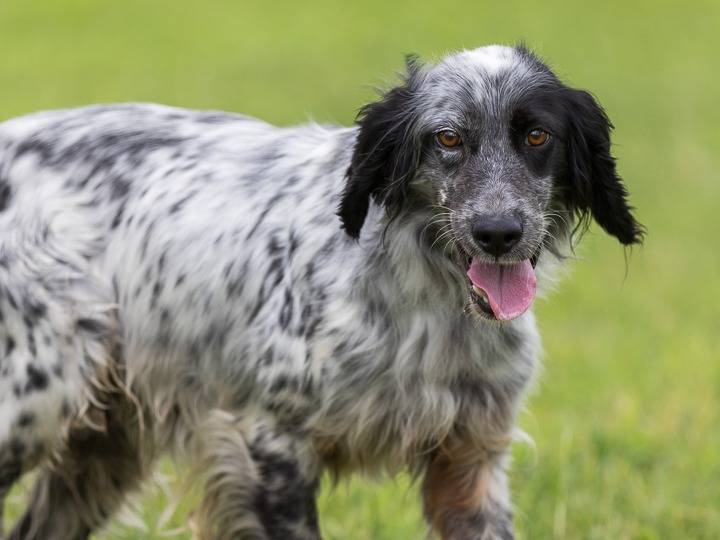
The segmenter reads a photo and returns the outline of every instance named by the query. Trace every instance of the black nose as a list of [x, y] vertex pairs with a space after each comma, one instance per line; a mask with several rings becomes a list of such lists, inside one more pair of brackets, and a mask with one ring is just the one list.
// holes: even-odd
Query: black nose
[[510, 251], [518, 242], [522, 235], [522, 226], [521, 222], [517, 217], [511, 216], [488, 216], [476, 219], [472, 228], [472, 235], [482, 249], [491, 255], [498, 257]]

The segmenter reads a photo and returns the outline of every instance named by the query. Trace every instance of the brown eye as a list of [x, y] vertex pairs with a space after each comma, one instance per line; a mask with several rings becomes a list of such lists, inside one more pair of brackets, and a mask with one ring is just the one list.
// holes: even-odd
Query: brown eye
[[443, 146], [447, 148], [453, 148], [459, 146], [461, 142], [461, 139], [458, 133], [452, 130], [444, 130], [437, 133], [436, 136], [439, 143]]
[[548, 141], [549, 137], [549, 133], [541, 129], [534, 129], [528, 133], [527, 137], [527, 141], [529, 145], [534, 146], [540, 146], [544, 144]]

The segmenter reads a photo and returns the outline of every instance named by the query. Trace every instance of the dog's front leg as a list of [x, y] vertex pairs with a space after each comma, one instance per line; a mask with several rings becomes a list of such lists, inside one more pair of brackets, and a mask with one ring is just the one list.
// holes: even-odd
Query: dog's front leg
[[512, 514], [506, 475], [503, 465], [504, 451], [483, 451], [470, 444], [456, 444], [439, 449], [427, 469], [423, 487], [424, 512], [433, 530], [444, 540], [514, 540]]
[[198, 442], [198, 451], [206, 479], [203, 501], [196, 514], [194, 523], [198, 538], [205, 540], [320, 540], [316, 503], [320, 472], [319, 463], [311, 444], [299, 430], [282, 430], [275, 425], [271, 417], [237, 415], [214, 409], [195, 431]]

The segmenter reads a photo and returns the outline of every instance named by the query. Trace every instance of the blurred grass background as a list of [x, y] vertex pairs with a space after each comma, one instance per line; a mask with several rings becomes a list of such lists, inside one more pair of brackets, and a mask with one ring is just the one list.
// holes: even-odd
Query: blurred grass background
[[[524, 40], [550, 62], [572, 84], [593, 90], [616, 124], [615, 151], [639, 216], [650, 232], [645, 246], [629, 254], [627, 271], [623, 249], [595, 229], [585, 239], [571, 273], [554, 296], [536, 305], [546, 345], [545, 371], [520, 422], [536, 442], [535, 448], [516, 446], [512, 475], [519, 537], [527, 539], [720, 539], [720, 204], [720, 3], [716, 0], [681, 2], [659, 0], [584, 2], [488, 2], [275, 1], [3, 0], [0, 4], [0, 119], [45, 108], [117, 101], [155, 101], [184, 106], [239, 111], [281, 124], [316, 121], [350, 123], [358, 106], [373, 98], [372, 87], [391, 82], [406, 52], [432, 58], [456, 49]], [[416, 491], [404, 478], [377, 485], [356, 479], [321, 498], [321, 523], [327, 539], [392, 540], [424, 538]], [[168, 537], [152, 525], [167, 503], [162, 491], [151, 486], [143, 497], [144, 532], [113, 522], [104, 538], [149, 539]], [[183, 512], [176, 513], [167, 529], [184, 524]], [[15, 495], [11, 515], [19, 512]]]

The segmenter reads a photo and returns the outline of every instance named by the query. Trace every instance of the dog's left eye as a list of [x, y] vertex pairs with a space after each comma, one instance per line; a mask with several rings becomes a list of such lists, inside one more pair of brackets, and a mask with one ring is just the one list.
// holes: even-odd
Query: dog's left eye
[[437, 141], [443, 146], [447, 148], [453, 148], [457, 147], [461, 144], [461, 140], [460, 135], [456, 132], [452, 130], [442, 130], [436, 134]]
[[550, 137], [549, 133], [541, 129], [537, 128], [530, 131], [527, 135], [526, 139], [528, 144], [532, 146], [540, 146], [546, 143]]

